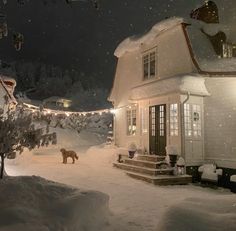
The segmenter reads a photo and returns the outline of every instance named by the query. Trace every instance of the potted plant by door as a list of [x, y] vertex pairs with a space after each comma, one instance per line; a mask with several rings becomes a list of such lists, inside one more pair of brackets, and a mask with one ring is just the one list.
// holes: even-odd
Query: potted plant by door
[[177, 161], [177, 157], [178, 155], [176, 147], [172, 146], [166, 146], [166, 153], [169, 157], [169, 162], [171, 166], [171, 167], [175, 167], [175, 165]]
[[128, 151], [129, 155], [128, 155], [131, 160], [133, 158], [136, 151], [137, 151], [137, 147], [136, 147], [135, 143], [130, 143], [128, 147]]

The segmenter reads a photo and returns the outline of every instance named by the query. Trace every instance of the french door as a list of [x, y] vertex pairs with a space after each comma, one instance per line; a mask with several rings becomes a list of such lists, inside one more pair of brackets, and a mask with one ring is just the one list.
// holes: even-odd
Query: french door
[[150, 154], [161, 155], [166, 155], [166, 149], [165, 151], [166, 143], [166, 105], [162, 104], [164, 105], [159, 105], [151, 106], [149, 109], [149, 148]]

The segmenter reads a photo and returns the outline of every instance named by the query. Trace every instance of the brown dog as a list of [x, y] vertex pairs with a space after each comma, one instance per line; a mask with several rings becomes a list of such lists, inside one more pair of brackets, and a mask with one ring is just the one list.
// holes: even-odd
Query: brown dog
[[79, 160], [78, 159], [78, 154], [77, 156], [76, 152], [72, 151], [67, 151], [67, 150], [63, 148], [61, 149], [60, 150], [62, 154], [63, 160], [64, 165], [65, 164], [67, 164], [67, 159], [68, 157], [72, 158], [73, 162], [72, 161], [73, 165], [75, 163], [75, 159]]

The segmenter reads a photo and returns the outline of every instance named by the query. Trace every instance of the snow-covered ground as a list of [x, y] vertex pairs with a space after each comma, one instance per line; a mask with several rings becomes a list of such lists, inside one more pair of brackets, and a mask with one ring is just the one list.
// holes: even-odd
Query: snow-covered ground
[[[58, 129], [58, 145], [40, 149], [24, 153], [15, 160], [8, 160], [6, 169], [8, 174], [16, 176], [23, 175], [38, 175], [47, 179], [70, 185], [84, 191], [93, 190], [105, 193], [109, 196], [109, 207], [112, 214], [105, 228], [99, 230], [136, 231], [154, 231], [213, 230], [236, 230], [236, 197], [229, 190], [220, 188], [216, 190], [192, 185], [182, 186], [156, 186], [129, 178], [122, 171], [112, 167], [112, 163], [116, 158], [116, 148], [100, 144], [105, 141], [103, 136], [86, 131], [79, 134], [72, 131]], [[62, 164], [62, 158], [59, 151], [62, 147], [75, 150], [79, 156], [79, 160], [74, 164]], [[79, 231], [85, 230], [94, 231], [99, 229], [85, 228]], [[78, 229], [69, 229], [65, 228], [60, 230], [77, 231]]]

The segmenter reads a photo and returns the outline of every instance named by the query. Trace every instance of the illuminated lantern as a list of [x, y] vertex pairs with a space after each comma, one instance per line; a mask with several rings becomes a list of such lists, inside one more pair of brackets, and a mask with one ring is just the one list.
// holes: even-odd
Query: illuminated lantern
[[177, 175], [184, 175], [185, 173], [185, 160], [181, 157], [180, 156], [176, 164], [177, 171]]

